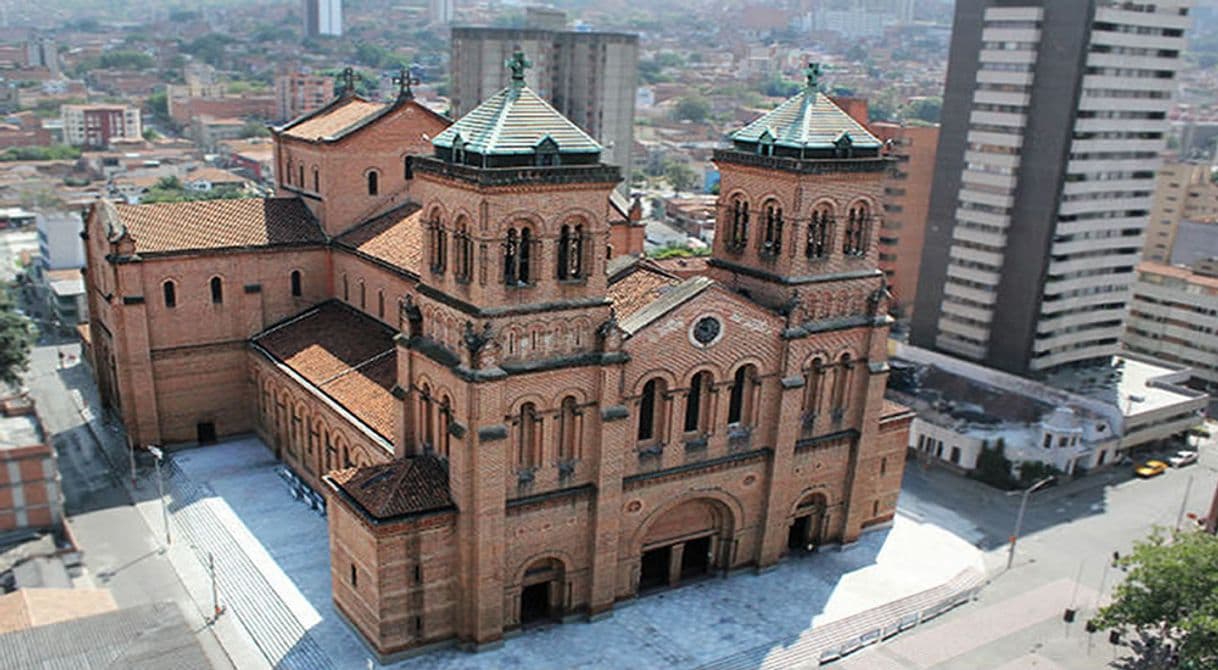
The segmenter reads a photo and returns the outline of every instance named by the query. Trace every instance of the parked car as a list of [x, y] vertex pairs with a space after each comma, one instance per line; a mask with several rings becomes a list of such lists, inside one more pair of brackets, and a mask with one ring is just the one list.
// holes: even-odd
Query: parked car
[[1174, 455], [1169, 457], [1168, 461], [1171, 466], [1177, 468], [1196, 463], [1198, 458], [1198, 452], [1189, 450], [1180, 450]]
[[1168, 465], [1162, 461], [1154, 460], [1150, 460], [1140, 465], [1136, 466], [1134, 471], [1137, 476], [1143, 478], [1149, 478], [1163, 474], [1168, 469]]

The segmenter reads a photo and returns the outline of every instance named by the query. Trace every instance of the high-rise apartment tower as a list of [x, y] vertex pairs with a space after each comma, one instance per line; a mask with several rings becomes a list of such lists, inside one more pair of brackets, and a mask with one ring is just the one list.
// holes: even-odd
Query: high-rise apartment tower
[[342, 0], [304, 0], [305, 31], [306, 37], [315, 37], [320, 35], [335, 36], [341, 36], [343, 31], [342, 26]]
[[1061, 366], [1103, 359], [1116, 353], [1150, 209], [1156, 172], [1163, 149], [1191, 0], [1163, 0], [1153, 3], [1106, 0], [958, 0], [934, 183], [911, 339], [914, 343], [1018, 374], [1032, 375]]
[[619, 166], [628, 180], [632, 168], [633, 122], [637, 82], [638, 34], [562, 30], [565, 19], [553, 12], [531, 12], [526, 28], [456, 27], [452, 29], [451, 56], [453, 115], [458, 118], [465, 115], [487, 98], [509, 84], [504, 64], [517, 48], [523, 51], [533, 66], [526, 75], [529, 86], [603, 146], [603, 162]]

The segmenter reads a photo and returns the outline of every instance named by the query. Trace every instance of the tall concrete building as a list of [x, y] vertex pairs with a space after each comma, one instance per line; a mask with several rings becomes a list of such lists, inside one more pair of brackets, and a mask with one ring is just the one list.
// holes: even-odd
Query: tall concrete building
[[924, 241], [939, 133], [939, 125], [924, 126], [878, 122], [870, 124], [869, 129], [880, 139], [889, 143], [893, 165], [886, 175], [883, 202], [885, 217], [879, 232], [879, 267], [884, 272], [894, 299], [893, 314], [903, 321], [912, 318]]
[[428, 6], [430, 23], [446, 25], [454, 21], [456, 0], [429, 0]]
[[519, 47], [534, 65], [526, 75], [529, 86], [582, 129], [596, 139], [604, 149], [602, 161], [622, 167], [622, 175], [630, 175], [632, 166], [633, 122], [637, 84], [638, 34], [563, 30], [566, 18], [559, 12], [530, 10], [525, 28], [458, 27], [452, 28], [451, 89], [454, 117], [461, 117], [508, 84], [507, 71], [503, 65]]
[[343, 35], [342, 22], [342, 0], [304, 0], [305, 33], [306, 37], [314, 37], [322, 35], [331, 36], [339, 36]]
[[1035, 375], [1057, 367], [1107, 358], [1116, 353], [1150, 209], [1155, 175], [1163, 149], [1191, 0], [1164, 0], [1153, 4], [1095, 0], [958, 0], [934, 184], [911, 338], [912, 342], [1017, 374]]
[[[1157, 176], [1152, 207], [1143, 255], [1144, 260], [1162, 263], [1175, 263], [1177, 244], [1182, 228], [1185, 232], [1184, 239], [1204, 242], [1218, 240], [1218, 186], [1214, 180], [1215, 170], [1210, 164], [1201, 162], [1170, 162], [1163, 165]], [[1197, 228], [1199, 224], [1210, 228], [1211, 233], [1198, 240], [1198, 236], [1188, 234], [1190, 228]], [[1187, 250], [1203, 254], [1218, 255], [1218, 246], [1210, 249]]]

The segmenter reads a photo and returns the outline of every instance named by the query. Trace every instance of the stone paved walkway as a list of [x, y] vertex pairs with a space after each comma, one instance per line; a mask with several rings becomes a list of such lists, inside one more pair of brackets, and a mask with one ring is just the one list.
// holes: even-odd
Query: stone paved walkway
[[[772, 643], [779, 652], [783, 643], [814, 627], [944, 583], [965, 568], [982, 569], [981, 554], [969, 543], [936, 526], [900, 515], [891, 529], [870, 533], [848, 551], [828, 551], [783, 563], [763, 576], [743, 571], [726, 579], [712, 579], [618, 606], [611, 617], [595, 623], [575, 623], [542, 627], [508, 640], [502, 648], [474, 655], [454, 650], [441, 650], [395, 664], [394, 668], [421, 670], [588, 668], [692, 668], [746, 649]], [[206, 485], [217, 495], [206, 503], [217, 510], [215, 516], [233, 535], [261, 545], [261, 550], [247, 550], [275, 590], [338, 668], [367, 668], [370, 656], [333, 609], [329, 596], [328, 550], [324, 519], [292, 496], [276, 473], [274, 457], [255, 439], [249, 438], [214, 446], [178, 452], [174, 460], [187, 476]]]

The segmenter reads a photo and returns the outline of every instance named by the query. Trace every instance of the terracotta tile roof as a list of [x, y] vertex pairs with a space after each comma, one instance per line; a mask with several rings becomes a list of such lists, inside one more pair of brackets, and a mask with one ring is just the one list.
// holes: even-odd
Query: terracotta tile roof
[[679, 279], [658, 268], [654, 263], [644, 260], [634, 264], [628, 272], [609, 285], [608, 293], [613, 302], [617, 317], [620, 321], [630, 316], [657, 299], [669, 288], [680, 283]]
[[238, 175], [223, 169], [208, 167], [203, 167], [187, 173], [182, 179], [182, 183], [188, 183], [196, 181], [209, 181], [213, 183], [228, 184], [245, 184], [248, 180]]
[[134, 240], [137, 253], [160, 253], [177, 251], [269, 246], [325, 242], [324, 234], [302, 201], [296, 198], [246, 198], [238, 199], [133, 205], [117, 204], [113, 205], [120, 222]]
[[683, 279], [697, 275], [706, 275], [708, 270], [707, 257], [674, 257], [665, 259], [653, 261], [658, 267]]
[[364, 224], [338, 237], [335, 241], [341, 246], [356, 250], [394, 266], [417, 274], [421, 271], [423, 256], [423, 228], [419, 205], [409, 204], [391, 211]]
[[330, 301], [253, 337], [254, 342], [328, 396], [386, 440], [393, 441], [395, 432], [394, 419], [395, 400], [391, 391], [396, 381], [396, 349], [391, 328], [338, 301]]
[[332, 472], [328, 477], [339, 488], [363, 508], [366, 513], [378, 520], [387, 520], [412, 514], [449, 509], [453, 504], [448, 487], [448, 474], [446, 465], [434, 456], [424, 455], [375, 465]]
[[0, 634], [37, 626], [56, 623], [116, 610], [117, 606], [108, 589], [23, 588], [0, 597]]
[[362, 123], [370, 117], [380, 112], [386, 107], [385, 103], [372, 102], [356, 97], [351, 97], [337, 102], [313, 115], [305, 117], [295, 123], [284, 127], [282, 134], [289, 137], [311, 141], [342, 136], [346, 130]]

